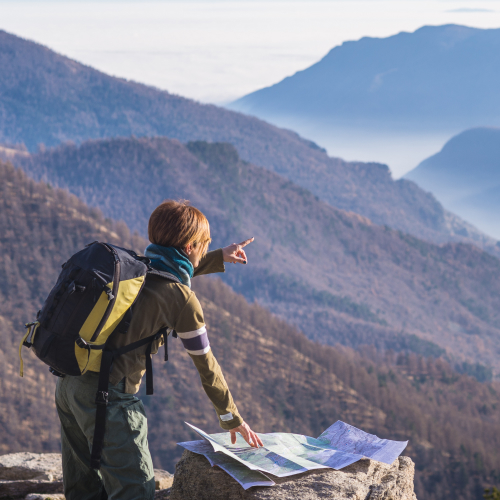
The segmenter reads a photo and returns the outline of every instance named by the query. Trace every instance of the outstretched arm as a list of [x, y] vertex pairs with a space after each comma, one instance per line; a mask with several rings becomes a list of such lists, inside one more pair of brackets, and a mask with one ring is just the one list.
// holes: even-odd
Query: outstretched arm
[[206, 253], [204, 257], [200, 261], [199, 265], [194, 269], [194, 277], [201, 275], [225, 272], [224, 260], [223, 253], [223, 249], [218, 249]]
[[206, 255], [201, 259], [199, 264], [194, 271], [194, 276], [216, 273], [225, 272], [224, 262], [233, 263], [247, 264], [248, 260], [244, 248], [250, 243], [254, 241], [253, 237], [238, 244], [234, 243], [224, 248], [211, 251], [206, 253]]
[[[203, 388], [211, 401], [218, 415], [220, 426], [231, 433], [231, 443], [236, 444], [236, 433], [240, 433], [245, 440], [250, 446], [255, 447], [264, 446], [261, 440], [258, 436], [243, 420], [239, 414], [221, 370], [211, 350], [209, 350], [206, 354], [200, 355], [189, 354], [194, 363], [199, 373]], [[178, 333], [179, 336], [182, 340], [182, 334]]]
[[220, 426], [224, 429], [230, 431], [232, 440], [236, 441], [236, 432], [240, 433], [250, 446], [259, 447], [262, 443], [240, 416], [232, 397], [220, 367], [211, 350], [201, 306], [196, 296], [193, 292], [180, 313], [175, 329], [186, 350], [191, 358], [199, 374], [203, 388], [213, 405], [218, 417]]

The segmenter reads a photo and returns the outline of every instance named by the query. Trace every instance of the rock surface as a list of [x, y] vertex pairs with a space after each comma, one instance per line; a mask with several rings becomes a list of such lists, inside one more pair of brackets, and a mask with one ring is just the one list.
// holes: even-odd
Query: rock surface
[[40, 454], [24, 452], [0, 456], [0, 480], [34, 480], [47, 481], [62, 480], [62, 472], [61, 455], [56, 453], [44, 454]]
[[211, 468], [209, 462], [202, 456], [184, 450], [181, 460], [177, 463], [174, 481], [170, 493], [169, 500], [324, 500], [337, 500], [345, 499], [356, 500], [416, 500], [413, 483], [414, 475], [414, 463], [409, 457], [400, 457], [391, 466], [368, 459], [361, 460], [339, 471], [329, 469], [309, 472], [286, 478], [272, 478], [277, 484], [272, 487], [253, 487], [246, 491], [224, 471], [216, 467]]
[[24, 500], [65, 500], [65, 498], [63, 494], [30, 494], [26, 496]]
[[[48, 454], [40, 454], [24, 452], [0, 456], [0, 500], [6, 499], [45, 500], [64, 500], [63, 490], [61, 454], [54, 453]], [[160, 495], [155, 498], [168, 498], [168, 490], [172, 485], [174, 476], [165, 470], [154, 469], [156, 489]]]
[[157, 500], [170, 500], [171, 498], [170, 494], [171, 492], [171, 488], [170, 488], [166, 490], [161, 490], [156, 492], [155, 495], [154, 499]]
[[155, 482], [156, 486], [156, 490], [163, 490], [167, 489], [171, 487], [174, 479], [174, 475], [164, 470], [154, 469]]
[[63, 493], [61, 455], [53, 453], [49, 454], [40, 454], [25, 452], [0, 456], [0, 499], [5, 498], [23, 498], [32, 493], [43, 494]]

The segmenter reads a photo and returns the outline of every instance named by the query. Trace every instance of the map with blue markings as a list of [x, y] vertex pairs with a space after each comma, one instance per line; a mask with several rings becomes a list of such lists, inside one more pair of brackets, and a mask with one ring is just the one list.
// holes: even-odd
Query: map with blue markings
[[205, 456], [212, 466], [216, 465], [223, 469], [246, 489], [255, 486], [271, 486], [275, 484], [269, 476], [286, 477], [312, 470], [329, 468], [339, 470], [363, 458], [368, 458], [390, 464], [398, 457], [407, 445], [409, 441], [395, 441], [379, 438], [341, 421], [338, 421], [322, 433], [317, 439], [299, 434], [282, 433], [259, 434], [264, 446], [258, 449], [250, 447], [239, 434], [234, 445], [230, 441], [230, 436], [228, 432], [213, 434], [207, 434], [194, 426], [187, 424], [204, 439], [203, 440], [177, 443], [188, 450]]

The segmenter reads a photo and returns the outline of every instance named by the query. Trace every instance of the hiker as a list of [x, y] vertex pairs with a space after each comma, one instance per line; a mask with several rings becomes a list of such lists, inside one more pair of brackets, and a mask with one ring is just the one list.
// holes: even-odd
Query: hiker
[[[166, 200], [154, 210], [149, 220], [148, 233], [151, 244], [146, 248], [145, 256], [149, 258], [154, 269], [174, 275], [181, 283], [176, 283], [154, 275], [148, 275], [144, 287], [132, 309], [130, 324], [125, 334], [116, 334], [110, 337], [111, 347], [118, 348], [151, 335], [165, 327], [175, 331], [198, 371], [203, 388], [213, 405], [221, 427], [230, 432], [232, 444], [236, 442], [236, 434], [240, 433], [249, 445], [255, 447], [262, 446], [261, 440], [243, 420], [237, 409], [220, 368], [211, 350], [201, 306], [196, 296], [191, 290], [191, 277], [206, 274], [224, 272], [224, 262], [246, 264], [247, 258], [244, 249], [254, 238], [206, 253], [211, 240], [208, 220], [200, 211], [184, 202]], [[61, 426], [64, 491], [67, 500], [141, 500], [154, 498], [155, 484], [152, 461], [148, 447], [147, 434], [147, 421], [142, 401], [135, 396], [139, 389], [146, 367], [146, 346], [123, 355], [114, 360], [109, 381], [109, 400], [106, 411], [106, 428], [99, 472], [89, 466], [96, 415], [96, 390], [100, 373], [90, 370], [80, 376], [66, 376], [58, 379], [56, 391], [56, 404]], [[157, 353], [163, 338], [152, 343], [151, 353]]]

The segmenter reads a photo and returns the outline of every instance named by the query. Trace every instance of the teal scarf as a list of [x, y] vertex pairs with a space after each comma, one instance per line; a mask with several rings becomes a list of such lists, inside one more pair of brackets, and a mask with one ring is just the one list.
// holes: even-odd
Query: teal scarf
[[167, 247], [153, 244], [149, 244], [145, 251], [145, 256], [151, 260], [151, 266], [158, 270], [171, 273], [179, 279], [186, 286], [191, 287], [191, 279], [194, 273], [194, 268], [185, 252], [179, 249], [172, 247]]

